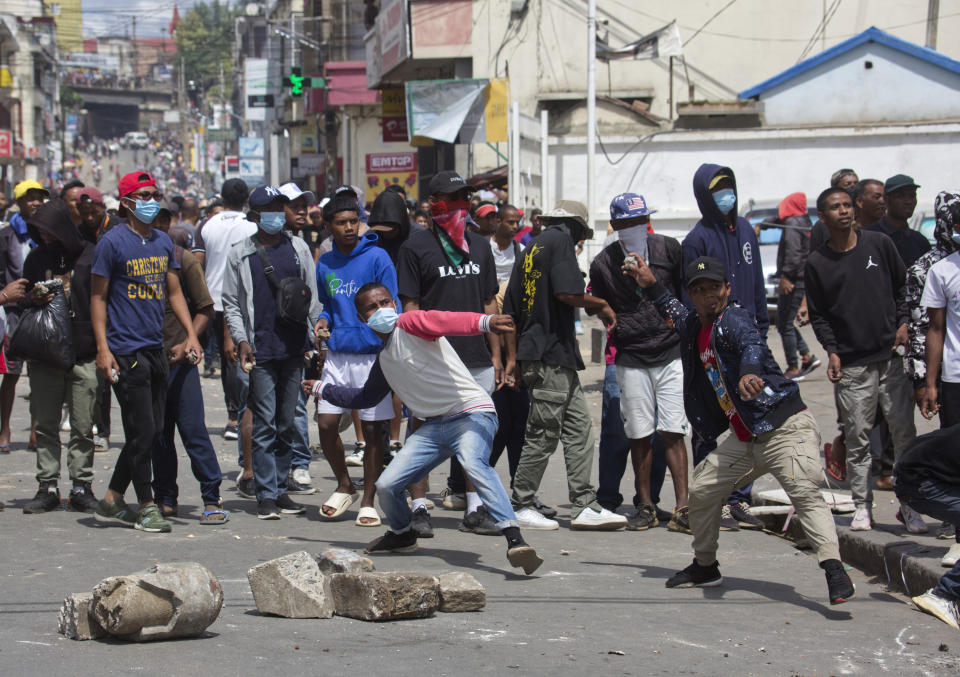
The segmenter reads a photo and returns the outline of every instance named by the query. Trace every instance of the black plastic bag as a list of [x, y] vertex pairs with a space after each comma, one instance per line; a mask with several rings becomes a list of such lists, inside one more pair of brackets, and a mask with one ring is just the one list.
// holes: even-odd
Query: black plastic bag
[[12, 358], [20, 360], [37, 360], [64, 370], [72, 369], [76, 361], [69, 304], [62, 284], [56, 285], [49, 282], [44, 285], [54, 294], [53, 299], [47, 304], [40, 306], [33, 306], [22, 312], [17, 326], [11, 335], [8, 351]]

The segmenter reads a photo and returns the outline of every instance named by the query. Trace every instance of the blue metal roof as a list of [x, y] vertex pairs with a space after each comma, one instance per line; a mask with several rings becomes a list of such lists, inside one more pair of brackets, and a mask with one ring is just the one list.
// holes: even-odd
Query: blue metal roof
[[863, 44], [870, 42], [881, 44], [960, 75], [960, 61], [954, 60], [934, 50], [903, 40], [874, 27], [870, 27], [865, 31], [834, 46], [738, 94], [740, 99], [749, 99], [792, 79]]

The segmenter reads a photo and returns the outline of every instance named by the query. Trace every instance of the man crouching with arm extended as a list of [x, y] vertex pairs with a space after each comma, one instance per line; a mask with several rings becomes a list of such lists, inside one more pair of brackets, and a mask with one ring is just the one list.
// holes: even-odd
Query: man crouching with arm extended
[[665, 318], [671, 321], [680, 336], [684, 373], [684, 396], [687, 417], [699, 436], [713, 441], [729, 428], [733, 431], [696, 467], [688, 498], [695, 556], [692, 564], [669, 579], [665, 587], [678, 588], [716, 586], [722, 582], [716, 557], [721, 505], [731, 491], [768, 472], [774, 475], [786, 492], [825, 573], [832, 605], [851, 599], [856, 591], [840, 560], [837, 536], [832, 516], [820, 493], [819, 433], [816, 422], [800, 398], [798, 384], [784, 377], [757, 327], [753, 314], [729, 301], [731, 287], [723, 263], [709, 256], [695, 259], [686, 269], [687, 292], [697, 312], [690, 312], [658, 282], [644, 261], [632, 253], [625, 262], [623, 272], [633, 277]]
[[506, 315], [416, 310], [397, 315], [393, 296], [383, 284], [373, 282], [363, 285], [354, 297], [359, 317], [385, 342], [363, 388], [350, 388], [306, 380], [303, 388], [335, 405], [349, 409], [362, 409], [373, 405], [393, 390], [417, 418], [426, 422], [407, 439], [406, 444], [376, 482], [377, 495], [391, 527], [384, 536], [367, 545], [367, 554], [409, 553], [417, 549], [417, 535], [411, 528], [412, 513], [403, 495], [407, 486], [426, 477], [430, 471], [455, 454], [508, 543], [507, 557], [512, 566], [521, 567], [529, 576], [543, 561], [522, 538], [510, 501], [497, 473], [490, 465], [487, 456], [498, 425], [494, 406], [488, 393], [477, 383], [444, 336], [469, 336], [491, 332], [506, 334], [514, 331], [513, 319]]

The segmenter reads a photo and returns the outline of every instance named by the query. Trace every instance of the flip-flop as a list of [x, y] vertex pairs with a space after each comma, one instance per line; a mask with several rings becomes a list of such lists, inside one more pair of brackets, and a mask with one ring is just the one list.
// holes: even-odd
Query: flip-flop
[[[229, 518], [229, 511], [221, 509], [216, 509], [212, 510], [206, 510], [202, 511], [202, 519], [198, 522], [202, 525], [208, 525], [208, 526], [225, 524]], [[223, 517], [220, 519], [209, 519], [209, 517], [214, 515], [219, 515]]]
[[9, 444], [0, 445], [0, 454], [9, 454], [10, 452], [10, 444], [8, 443]]
[[[381, 526], [381, 519], [377, 511], [374, 507], [361, 507], [356, 518], [355, 523], [356, 526], [365, 527], [377, 527]], [[370, 519], [375, 521], [366, 522], [362, 522], [361, 519]]]
[[[326, 519], [334, 519], [340, 516], [356, 502], [360, 497], [358, 493], [349, 494], [339, 492], [335, 492], [321, 505], [320, 517]], [[334, 513], [328, 515], [323, 511], [323, 507], [330, 507], [334, 509]]]

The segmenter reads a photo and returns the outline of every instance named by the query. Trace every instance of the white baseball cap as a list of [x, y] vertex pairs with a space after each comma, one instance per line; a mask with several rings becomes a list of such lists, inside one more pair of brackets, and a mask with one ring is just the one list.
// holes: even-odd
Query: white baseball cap
[[292, 202], [302, 196], [305, 196], [307, 201], [308, 206], [315, 204], [316, 200], [314, 193], [311, 191], [302, 191], [296, 183], [292, 182], [289, 182], [279, 187], [279, 191]]

